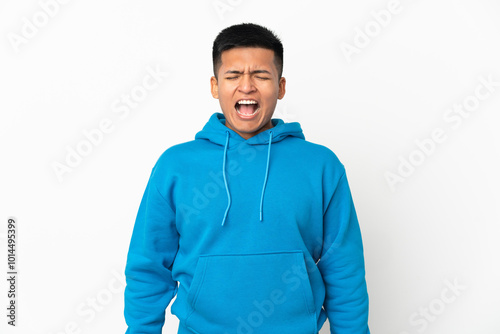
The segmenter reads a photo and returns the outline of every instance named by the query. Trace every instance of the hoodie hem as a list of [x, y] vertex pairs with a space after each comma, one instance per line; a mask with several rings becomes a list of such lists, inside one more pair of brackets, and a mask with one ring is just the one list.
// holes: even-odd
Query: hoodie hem
[[[179, 325], [178, 329], [177, 334], [202, 334], [195, 331], [193, 331], [184, 325], [185, 324], [179, 323]], [[318, 334], [319, 334], [319, 331], [315, 333]]]

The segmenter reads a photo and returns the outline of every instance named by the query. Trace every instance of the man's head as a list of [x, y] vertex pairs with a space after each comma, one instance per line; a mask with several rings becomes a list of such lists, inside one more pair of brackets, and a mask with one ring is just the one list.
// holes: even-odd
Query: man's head
[[214, 42], [212, 52], [214, 77], [218, 78], [218, 71], [222, 62], [221, 56], [223, 52], [233, 48], [244, 47], [262, 48], [274, 51], [274, 61], [280, 78], [281, 78], [283, 69], [283, 46], [279, 38], [270, 30], [262, 26], [250, 23], [244, 23], [227, 27], [219, 33]]
[[213, 46], [213, 61], [214, 75], [211, 79], [211, 90], [213, 97], [218, 99], [226, 119], [226, 125], [246, 139], [272, 127], [271, 119], [278, 100], [284, 97], [286, 80], [282, 77], [283, 63], [283, 47], [278, 37], [268, 29], [254, 24], [239, 24], [227, 28], [221, 31], [215, 40]]

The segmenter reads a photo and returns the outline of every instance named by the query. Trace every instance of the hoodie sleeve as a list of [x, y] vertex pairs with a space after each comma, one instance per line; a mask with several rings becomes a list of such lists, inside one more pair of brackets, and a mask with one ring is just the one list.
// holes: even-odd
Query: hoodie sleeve
[[165, 318], [165, 310], [177, 292], [177, 282], [172, 279], [171, 267], [177, 253], [179, 237], [175, 225], [175, 217], [174, 212], [168, 202], [159, 191], [154, 181], [154, 169], [141, 202], [135, 223], [128, 253], [125, 271], [126, 278], [125, 299], [125, 319], [128, 326], [127, 334], [161, 334]]
[[326, 289], [326, 297], [323, 305], [328, 317], [332, 334], [369, 334], [368, 321], [368, 298], [365, 275], [363, 248], [360, 230], [350, 190], [344, 170], [330, 199], [324, 213], [324, 227], [323, 250], [318, 266], [324, 280]]

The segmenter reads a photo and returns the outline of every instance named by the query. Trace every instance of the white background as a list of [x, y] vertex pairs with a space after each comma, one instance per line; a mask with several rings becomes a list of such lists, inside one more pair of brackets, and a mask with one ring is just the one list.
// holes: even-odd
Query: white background
[[[255, 22], [269, 27], [281, 37], [285, 47], [286, 97], [279, 103], [275, 115], [287, 121], [300, 121], [308, 140], [330, 147], [346, 166], [363, 235], [370, 304], [371, 333], [394, 334], [413, 333], [500, 334], [499, 204], [500, 136], [498, 132], [500, 99], [500, 2], [492, 0], [417, 1], [401, 0], [382, 27], [373, 14], [392, 6], [390, 1], [271, 1], [255, 0], [187, 1], [61, 1], [49, 17], [41, 7], [50, 1], [0, 1], [0, 169], [0, 256], [6, 276], [6, 226], [9, 215], [18, 219], [18, 327], [6, 326], [7, 281], [0, 279], [1, 332], [39, 334], [82, 333], [123, 333], [126, 328], [123, 318], [123, 285], [121, 281], [134, 220], [151, 169], [159, 155], [171, 145], [193, 139], [212, 113], [221, 110], [209, 91], [212, 41], [221, 29], [240, 22]], [[69, 151], [86, 140], [83, 132], [95, 129], [107, 118], [113, 126], [80, 162], [59, 180], [53, 168], [55, 162], [64, 164]], [[133, 108], [116, 114], [124, 95], [138, 92], [150, 69], [169, 73]], [[445, 121], [451, 107], [467, 102], [480, 102], [459, 120]], [[415, 141], [427, 141], [439, 128], [445, 140], [428, 146], [425, 155]], [[164, 333], [176, 333], [178, 321], [168, 310]], [[496, 82], [496, 86], [478, 88], [486, 97], [480, 100], [473, 96], [483, 77]], [[407, 173], [391, 189], [386, 173], [398, 174], [398, 168]], [[358, 51], [348, 57], [340, 47], [349, 44]], [[417, 166], [404, 169], [401, 161], [411, 159]], [[226, 4], [226, 11], [215, 10], [219, 4]], [[371, 37], [359, 37], [367, 28]], [[330, 333], [326, 323], [321, 333]], [[451, 291], [449, 283], [459, 287]]]

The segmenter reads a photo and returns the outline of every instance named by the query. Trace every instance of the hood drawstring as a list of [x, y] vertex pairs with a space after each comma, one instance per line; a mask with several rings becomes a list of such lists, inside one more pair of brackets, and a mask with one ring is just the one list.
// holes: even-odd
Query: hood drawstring
[[223, 165], [222, 169], [225, 186], [228, 198], [228, 202], [226, 210], [223, 218], [221, 227], [222, 226], [224, 226], [231, 203], [231, 199], [229, 190], [226, 178], [226, 173], [225, 171], [227, 151], [229, 140], [229, 135], [230, 137], [229, 131], [226, 131], [227, 134], [226, 139], [226, 143], [224, 148]]
[[[223, 164], [222, 171], [225, 187], [227, 193], [228, 199], [228, 203], [224, 215], [221, 226], [224, 226], [228, 213], [231, 203], [231, 198], [226, 177], [226, 168], [227, 152], [230, 134], [229, 135], [229, 131], [226, 131], [226, 141], [224, 149], [223, 158]], [[268, 150], [265, 177], [262, 190], [260, 202], [260, 221], [264, 220], [263, 219], [263, 203], [265, 190], [269, 173], [270, 156], [273, 134], [270, 130], [269, 137]]]
[[263, 219], [263, 202], [265, 189], [268, 177], [269, 171], [270, 155], [272, 139], [273, 134], [271, 130], [270, 133], [268, 147], [268, 151], [266, 168], [265, 177], [263, 186], [262, 191], [260, 205], [260, 221], [264, 220]]

